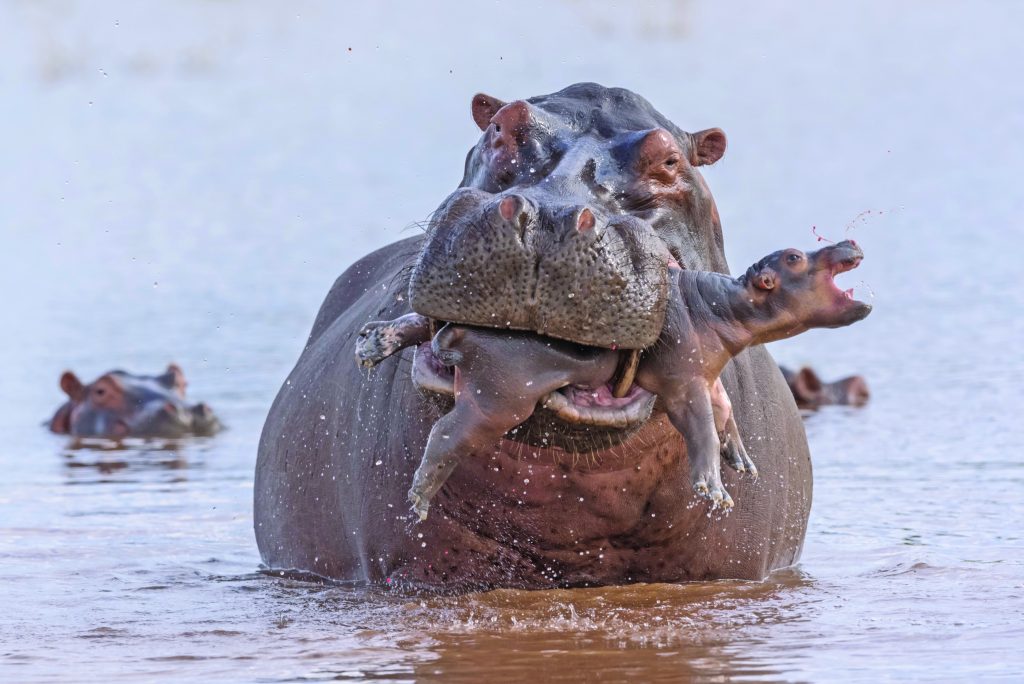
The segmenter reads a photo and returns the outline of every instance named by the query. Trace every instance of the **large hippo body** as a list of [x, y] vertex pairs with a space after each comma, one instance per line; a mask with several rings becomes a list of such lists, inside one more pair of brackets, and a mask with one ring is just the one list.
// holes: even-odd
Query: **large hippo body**
[[[738, 355], [722, 374], [744, 440], [762, 475], [756, 480], [722, 472], [736, 506], [726, 514], [711, 508], [692, 493], [684, 441], [657, 405], [650, 418], [626, 431], [565, 424], [547, 417], [511, 432], [494, 448], [465, 459], [434, 499], [429, 520], [416, 524], [405, 499], [432, 426], [448, 405], [413, 382], [411, 368], [423, 348], [408, 348], [368, 372], [353, 363], [356, 335], [367, 321], [395, 318], [410, 311], [410, 301], [449, 307], [444, 320], [455, 320], [453, 299], [428, 288], [440, 280], [423, 266], [452, 260], [450, 254], [430, 253], [439, 234], [449, 251], [464, 237], [436, 220], [427, 235], [394, 243], [356, 262], [336, 281], [319, 313], [304, 352], [272, 406], [260, 443], [255, 486], [255, 531], [264, 562], [272, 569], [303, 571], [339, 579], [447, 591], [510, 587], [537, 588], [724, 578], [757, 579], [798, 559], [811, 504], [811, 466], [803, 427], [790, 391], [766, 349], [756, 346]], [[484, 215], [512, 216], [525, 206], [542, 207], [534, 224], [514, 215], [521, 246], [560, 244], [608, 226], [624, 236], [641, 219], [667, 246], [666, 256], [689, 268], [726, 271], [717, 211], [694, 166], [713, 161], [724, 151], [724, 136], [705, 138], [721, 150], [706, 161], [700, 134], [684, 134], [632, 93], [583, 83], [551, 96], [506, 105], [491, 98], [474, 99], [473, 114], [485, 135], [469, 157], [462, 189], [451, 196], [462, 202], [468, 187]], [[650, 146], [682, 148], [688, 193], [685, 203], [635, 202], [626, 191], [606, 193], [637, 205], [626, 228], [614, 226], [623, 206], [590, 198], [593, 216], [573, 208], [550, 210], [548, 195], [530, 194], [534, 183], [507, 177], [499, 183], [486, 174], [497, 122], [514, 123], [540, 115], [549, 136], [566, 100], [574, 107], [573, 126], [586, 133], [583, 178], [599, 178], [603, 159], [595, 142], [617, 136], [609, 145], [622, 169], [648, 168]], [[577, 343], [627, 347], [660, 328], [658, 276], [646, 257], [635, 288], [623, 287], [621, 274], [604, 275], [633, 297], [649, 287], [649, 316], [588, 330]], [[543, 333], [572, 340], [572, 330], [596, 319], [592, 311], [548, 318]], [[521, 309], [523, 325], [503, 321], [510, 326], [536, 330], [538, 311]], [[574, 156], [564, 152], [546, 173], [552, 179]], [[509, 258], [479, 259], [476, 268], [502, 268]], [[469, 324], [480, 324], [481, 302], [470, 302]], [[496, 210], [487, 200], [508, 197], [511, 189], [520, 194]], [[600, 118], [617, 107], [629, 115], [611, 120]], [[452, 212], [451, 197], [439, 213], [463, 215], [474, 208]], [[595, 122], [579, 123], [588, 106], [596, 113]], [[549, 236], [532, 244], [527, 236], [534, 230]], [[639, 163], [622, 147], [636, 143]], [[502, 319], [508, 305], [496, 300], [494, 309]], [[520, 154], [532, 153], [519, 130]], [[566, 222], [577, 232], [551, 233]], [[572, 193], [573, 184], [562, 184], [559, 198]], [[600, 292], [601, 280], [593, 281], [588, 291]], [[569, 281], [556, 272], [553, 283]], [[623, 244], [640, 244], [634, 235]]]

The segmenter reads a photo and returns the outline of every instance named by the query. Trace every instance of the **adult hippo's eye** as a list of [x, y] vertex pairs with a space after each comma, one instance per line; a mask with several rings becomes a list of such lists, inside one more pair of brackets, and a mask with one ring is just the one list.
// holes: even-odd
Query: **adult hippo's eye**
[[677, 157], [672, 157], [668, 159], [664, 162], [664, 166], [672, 167], [679, 163], [679, 158]]
[[787, 257], [787, 263], [791, 264], [795, 264], [801, 261], [802, 256], [797, 254], [789, 254]]

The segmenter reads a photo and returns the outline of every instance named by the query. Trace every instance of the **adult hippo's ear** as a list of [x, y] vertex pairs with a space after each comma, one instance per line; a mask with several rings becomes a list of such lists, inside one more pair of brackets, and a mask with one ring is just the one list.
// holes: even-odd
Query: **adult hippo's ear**
[[725, 133], [719, 128], [711, 128], [690, 134], [691, 144], [690, 162], [694, 166], [698, 166], [712, 164], [719, 160], [725, 153], [727, 145], [727, 139]]
[[85, 396], [86, 391], [84, 385], [72, 371], [65, 371], [61, 376], [59, 384], [61, 389], [65, 392], [72, 401], [81, 401]]
[[187, 383], [183, 371], [176, 363], [170, 363], [164, 373], [156, 378], [158, 382], [168, 389], [173, 391], [184, 399]]
[[478, 93], [473, 97], [471, 106], [473, 118], [481, 131], [486, 130], [490, 124], [492, 118], [506, 103], [496, 98], [482, 93]]

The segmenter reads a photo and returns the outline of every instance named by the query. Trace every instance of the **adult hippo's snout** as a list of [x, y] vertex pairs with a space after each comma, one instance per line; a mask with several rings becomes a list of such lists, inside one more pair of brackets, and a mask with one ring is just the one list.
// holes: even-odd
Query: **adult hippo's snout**
[[526, 330], [583, 344], [605, 347], [641, 348], [655, 342], [663, 325], [667, 288], [667, 250], [644, 221], [628, 215], [609, 218], [584, 204], [565, 204], [548, 195], [514, 193], [499, 195], [464, 187], [452, 195], [431, 222], [429, 238], [415, 266], [410, 283], [410, 297], [412, 309], [436, 319], [476, 325]]

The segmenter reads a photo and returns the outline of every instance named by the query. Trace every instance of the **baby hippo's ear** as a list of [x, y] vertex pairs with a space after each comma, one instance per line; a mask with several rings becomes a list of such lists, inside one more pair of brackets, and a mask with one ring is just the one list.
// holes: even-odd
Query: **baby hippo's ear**
[[777, 274], [772, 268], [765, 266], [753, 275], [752, 280], [755, 287], [762, 290], [769, 291], [775, 288], [777, 280]]

